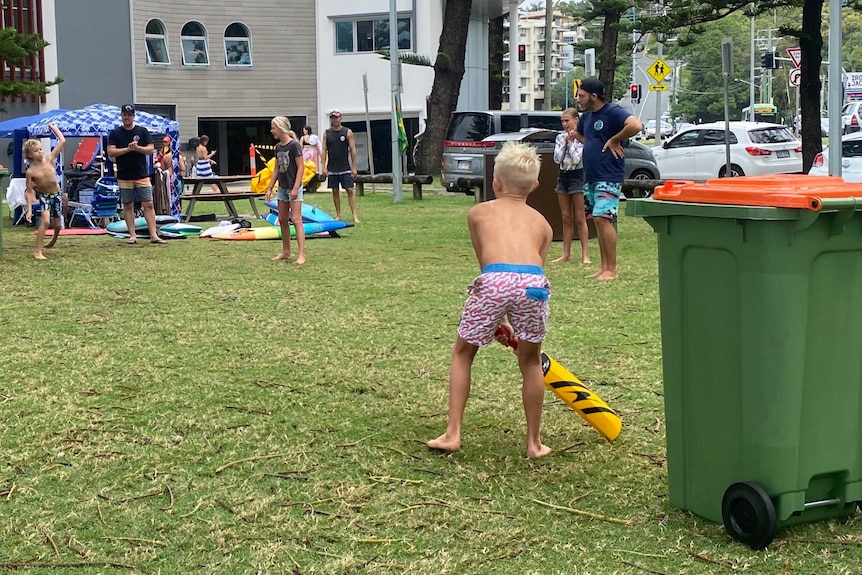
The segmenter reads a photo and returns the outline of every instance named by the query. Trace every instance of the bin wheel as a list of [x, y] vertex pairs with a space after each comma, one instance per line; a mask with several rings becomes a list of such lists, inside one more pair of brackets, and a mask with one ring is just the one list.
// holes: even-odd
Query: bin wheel
[[774, 506], [770, 498], [760, 486], [753, 482], [740, 482], [732, 485], [725, 491], [722, 502], [722, 518], [726, 529], [733, 539], [746, 544], [754, 550], [760, 550], [766, 548], [772, 541], [776, 532], [776, 516]]

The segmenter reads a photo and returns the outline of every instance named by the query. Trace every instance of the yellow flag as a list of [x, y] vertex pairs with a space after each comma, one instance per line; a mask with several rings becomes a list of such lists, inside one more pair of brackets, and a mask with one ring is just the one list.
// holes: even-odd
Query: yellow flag
[[400, 96], [396, 93], [394, 96], [398, 132], [399, 148], [401, 154], [404, 154], [408, 148], [408, 143], [405, 126], [403, 120], [400, 102]]

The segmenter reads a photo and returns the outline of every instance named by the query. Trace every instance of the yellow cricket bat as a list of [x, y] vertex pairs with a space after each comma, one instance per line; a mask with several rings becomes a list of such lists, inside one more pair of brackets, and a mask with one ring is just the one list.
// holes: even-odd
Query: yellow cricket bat
[[[545, 386], [549, 389], [585, 420], [589, 424], [608, 440], [613, 441], [619, 436], [622, 425], [620, 417], [600, 398], [592, 392], [573, 374], [551, 357], [542, 351], [541, 362]], [[497, 329], [496, 336], [501, 336], [506, 339], [502, 343], [517, 351], [518, 340], [506, 325], [501, 324]]]

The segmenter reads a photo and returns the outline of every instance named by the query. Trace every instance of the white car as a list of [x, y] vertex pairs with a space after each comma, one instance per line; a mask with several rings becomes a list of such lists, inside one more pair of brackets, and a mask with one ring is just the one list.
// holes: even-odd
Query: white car
[[[777, 124], [758, 122], [732, 121], [729, 125], [731, 176], [738, 176], [802, 172], [802, 151], [801, 144], [787, 127]], [[659, 147], [652, 149], [663, 179], [684, 179], [701, 181], [726, 175], [725, 122], [716, 122], [693, 126], [679, 133]]]
[[[841, 174], [846, 182], [858, 183], [862, 183], [862, 132], [856, 132], [842, 136], [842, 149]], [[808, 173], [811, 175], [829, 175], [829, 168], [828, 163], [829, 151], [828, 147], [815, 157], [811, 168]]]
[[851, 101], [844, 105], [841, 112], [842, 116], [842, 133], [845, 134], [851, 133], [862, 130], [862, 102], [858, 101]]
[[[643, 131], [645, 139], [655, 139], [655, 129], [656, 123], [654, 119], [650, 119], [644, 125]], [[673, 126], [669, 123], [663, 120], [661, 122], [661, 134], [662, 138], [669, 138], [673, 133]]]

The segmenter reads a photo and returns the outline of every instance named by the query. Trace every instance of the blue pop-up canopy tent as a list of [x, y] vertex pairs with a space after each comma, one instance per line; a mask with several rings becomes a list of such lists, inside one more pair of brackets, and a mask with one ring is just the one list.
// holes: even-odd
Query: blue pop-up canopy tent
[[11, 173], [11, 178], [18, 178], [23, 177], [23, 154], [22, 149], [24, 140], [29, 137], [28, 130], [29, 126], [43, 120], [52, 118], [68, 110], [63, 109], [59, 109], [39, 114], [15, 118], [0, 122], [0, 138], [13, 138], [13, 161]]
[[[53, 136], [49, 124], [55, 124], [64, 136], [75, 137], [100, 136], [104, 138], [115, 128], [121, 125], [121, 109], [116, 106], [98, 103], [76, 110], [71, 110], [31, 123], [27, 128], [30, 137], [36, 138]], [[175, 176], [181, 176], [179, 166], [179, 122], [138, 110], [135, 117], [135, 124], [143, 127], [153, 134], [165, 134], [171, 137], [171, 150], [173, 159]], [[179, 177], [174, 177], [171, 193], [171, 212], [174, 217], [180, 217], [179, 192], [175, 187]]]

